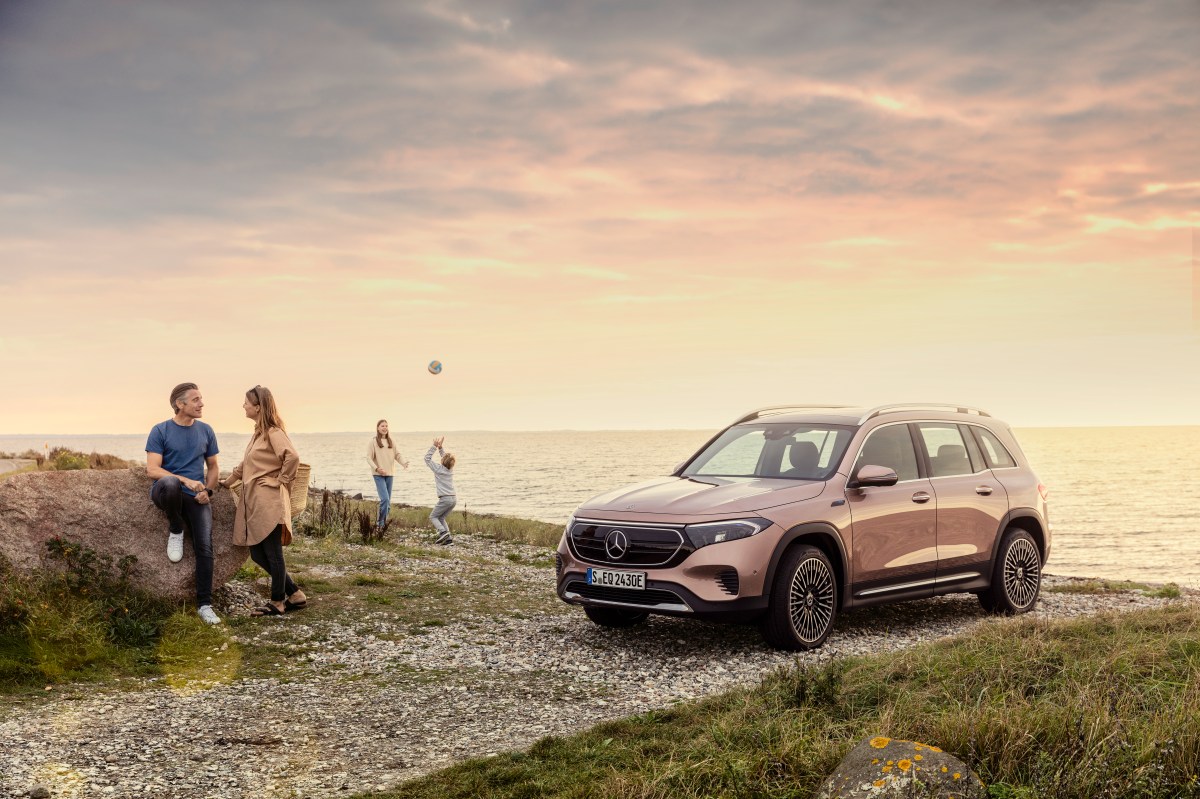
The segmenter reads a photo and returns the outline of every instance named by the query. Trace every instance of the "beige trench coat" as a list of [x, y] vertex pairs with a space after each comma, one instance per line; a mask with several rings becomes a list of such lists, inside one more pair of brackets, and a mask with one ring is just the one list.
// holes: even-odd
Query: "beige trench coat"
[[251, 546], [262, 541], [280, 524], [291, 531], [290, 487], [295, 479], [299, 460], [299, 455], [286, 433], [281, 428], [271, 428], [265, 437], [256, 431], [246, 448], [243, 460], [232, 471], [230, 482], [239, 478], [242, 483], [242, 495], [235, 514], [233, 544], [241, 546]]

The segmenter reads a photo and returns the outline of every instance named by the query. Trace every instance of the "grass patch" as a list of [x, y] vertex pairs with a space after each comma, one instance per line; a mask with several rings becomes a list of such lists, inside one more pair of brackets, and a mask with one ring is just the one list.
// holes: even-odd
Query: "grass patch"
[[1176, 583], [1170, 582], [1157, 587], [1144, 583], [1134, 581], [1095, 579], [1091, 580], [1073, 581], [1044, 589], [1052, 593], [1101, 595], [1115, 593], [1136, 591], [1147, 597], [1158, 598], [1178, 598], [1182, 596], [1182, 590]]
[[1176, 583], [1170, 582], [1157, 588], [1144, 591], [1146, 596], [1157, 598], [1168, 598], [1173, 599], [1182, 597], [1182, 590]]
[[91, 469], [110, 470], [125, 469], [138, 465], [137, 461], [126, 460], [113, 455], [93, 452], [85, 453], [63, 447], [56, 447], [48, 451], [48, 456], [41, 451], [30, 449], [22, 453], [0, 452], [0, 459], [17, 459], [34, 461], [33, 467], [19, 471], [50, 470], [57, 470], [61, 471]]
[[172, 615], [165, 623], [155, 651], [155, 659], [164, 678], [171, 687], [179, 690], [200, 689], [213, 684], [233, 681], [239, 675], [241, 660], [241, 649], [232, 641], [223, 625], [208, 625], [192, 613], [180, 611]]
[[112, 560], [76, 543], [56, 537], [47, 542], [46, 557], [56, 568], [29, 574], [17, 573], [0, 558], [0, 692], [18, 692], [61, 682], [91, 680], [116, 674], [153, 672], [154, 647], [163, 626], [175, 607], [172, 603], [158, 600], [134, 590], [127, 581], [134, 559]]
[[[298, 523], [297, 530], [304, 535], [320, 538], [328, 537], [371, 543], [387, 539], [400, 529], [431, 529], [429, 521], [430, 507], [403, 505], [394, 505], [389, 514], [387, 529], [381, 534], [373, 529], [379, 506], [377, 501], [351, 499], [341, 494], [323, 491], [311, 493], [306, 513]], [[457, 509], [446, 518], [451, 529], [486, 536], [498, 541], [522, 543], [545, 547], [555, 547], [561, 538], [563, 526], [539, 521], [491, 514], [479, 514]]]
[[969, 636], [891, 654], [842, 661], [823, 667], [796, 667], [776, 672], [755, 689], [736, 691], [696, 704], [642, 714], [568, 737], [546, 737], [526, 751], [472, 760], [385, 791], [360, 796], [393, 799], [448, 797], [588, 797], [602, 784], [605, 796], [623, 799], [658, 797], [810, 797], [849, 749], [862, 738], [877, 734], [935, 744], [965, 760], [989, 784], [991, 797], [1058, 799], [1200, 797], [1200, 715], [1193, 711], [1200, 698], [1200, 608], [1188, 605], [1056, 623], [1027, 619], [988, 624]]
[[29, 466], [5, 472], [0, 474], [0, 481], [3, 481], [15, 475], [38, 471], [37, 466], [31, 464]]
[[266, 572], [249, 559], [240, 566], [238, 570], [230, 580], [237, 581], [253, 583]]
[[1088, 580], [1073, 581], [1045, 588], [1047, 592], [1053, 593], [1094, 595], [1133, 591], [1145, 591], [1151, 589], [1148, 584], [1133, 581], [1092, 579]]
[[395, 601], [392, 597], [385, 594], [370, 592], [368, 592], [364, 599], [367, 602], [380, 605], [388, 606], [392, 606]]

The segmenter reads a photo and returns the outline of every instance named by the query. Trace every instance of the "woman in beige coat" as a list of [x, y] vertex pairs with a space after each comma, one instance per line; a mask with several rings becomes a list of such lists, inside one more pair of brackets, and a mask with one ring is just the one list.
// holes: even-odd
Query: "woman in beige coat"
[[280, 615], [289, 610], [299, 610], [306, 606], [307, 598], [287, 573], [283, 555], [283, 543], [291, 540], [290, 488], [296, 476], [299, 456], [286, 432], [269, 388], [257, 386], [248, 391], [243, 405], [247, 418], [254, 420], [255, 428], [243, 458], [224, 482], [227, 487], [240, 479], [242, 483], [241, 499], [236, 508], [233, 544], [249, 547], [252, 560], [271, 575], [271, 600], [256, 611], [255, 615]]

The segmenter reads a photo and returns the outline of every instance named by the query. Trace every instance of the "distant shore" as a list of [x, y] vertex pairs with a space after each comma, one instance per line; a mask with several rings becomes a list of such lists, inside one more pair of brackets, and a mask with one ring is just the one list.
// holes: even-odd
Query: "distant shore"
[[0, 459], [0, 475], [11, 472], [20, 471], [36, 465], [36, 461], [28, 459]]

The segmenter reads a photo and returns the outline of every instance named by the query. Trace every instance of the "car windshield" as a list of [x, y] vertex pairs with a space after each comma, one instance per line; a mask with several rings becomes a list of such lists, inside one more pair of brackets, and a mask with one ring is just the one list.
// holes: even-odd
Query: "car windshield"
[[759, 423], [735, 426], [725, 431], [694, 458], [682, 472], [682, 476], [752, 477], [806, 480], [825, 480], [836, 470], [852, 436], [852, 428], [838, 425], [803, 423]]

